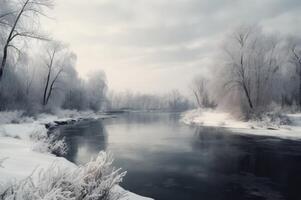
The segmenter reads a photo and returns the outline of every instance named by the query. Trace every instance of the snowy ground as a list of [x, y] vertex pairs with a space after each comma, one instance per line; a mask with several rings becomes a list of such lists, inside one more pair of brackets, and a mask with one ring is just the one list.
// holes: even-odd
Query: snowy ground
[[301, 114], [287, 114], [287, 118], [288, 117], [292, 123], [289, 125], [276, 125], [263, 122], [253, 121], [244, 121], [236, 119], [228, 113], [215, 110], [203, 110], [197, 109], [193, 110], [183, 113], [181, 121], [189, 125], [206, 126], [217, 127], [221, 127], [229, 129], [233, 132], [237, 133], [257, 135], [269, 136], [280, 137], [278, 138], [288, 139], [301, 140]]
[[[100, 115], [90, 112], [60, 111], [56, 115], [42, 114], [35, 119], [31, 118], [20, 118], [21, 114], [20, 112], [12, 112], [0, 113], [0, 189], [8, 186], [29, 176], [33, 171], [48, 168], [55, 162], [59, 167], [73, 169], [77, 168], [77, 166], [63, 158], [58, 157], [46, 152], [43, 153], [35, 151], [37, 144], [31, 139], [32, 135], [47, 135], [47, 130], [44, 125], [56, 121], [61, 121], [76, 120], [86, 118], [102, 118], [106, 116]], [[126, 191], [124, 199], [135, 200], [145, 200], [149, 199]], [[118, 186], [114, 189], [119, 192], [124, 190]]]

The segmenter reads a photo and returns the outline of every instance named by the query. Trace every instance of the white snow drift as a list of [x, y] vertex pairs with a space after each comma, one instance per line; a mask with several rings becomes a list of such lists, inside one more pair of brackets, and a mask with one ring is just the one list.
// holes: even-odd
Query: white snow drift
[[[63, 158], [55, 156], [49, 152], [48, 141], [44, 140], [47, 136], [47, 130], [44, 124], [53, 122], [54, 121], [77, 120], [81, 118], [94, 118], [105, 117], [91, 112], [80, 113], [73, 111], [61, 111], [56, 115], [49, 115], [44, 114], [37, 117], [37, 119], [27, 118], [21, 118], [20, 112], [12, 112], [0, 113], [0, 194], [5, 191], [5, 199], [15, 199], [19, 200], [28, 199], [43, 199], [47, 200], [59, 198], [60, 199], [83, 199], [97, 195], [107, 195], [112, 199], [118, 198], [131, 200], [148, 199], [124, 190], [118, 184], [122, 179], [125, 174], [119, 170], [115, 170], [111, 165], [113, 160], [103, 152], [96, 158], [84, 166], [77, 166]], [[42, 142], [36, 138], [42, 138]]]
[[285, 139], [301, 140], [301, 114], [289, 114], [285, 115], [289, 120], [292, 123], [288, 125], [282, 124], [276, 120], [276, 122], [271, 122], [271, 120], [267, 117], [260, 121], [245, 121], [237, 119], [228, 113], [210, 109], [197, 109], [185, 112], [182, 116], [181, 121], [189, 125], [205, 126], [226, 128], [230, 130], [234, 133], [258, 135], [269, 136], [277, 137]]

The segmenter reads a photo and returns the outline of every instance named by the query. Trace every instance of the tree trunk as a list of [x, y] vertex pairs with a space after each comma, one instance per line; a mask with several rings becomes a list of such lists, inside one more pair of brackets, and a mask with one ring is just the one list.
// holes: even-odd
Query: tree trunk
[[48, 66], [48, 73], [45, 86], [44, 90], [43, 99], [43, 105], [44, 107], [47, 103], [47, 93], [49, 85], [51, 74], [53, 65], [54, 59], [56, 52], [56, 50], [54, 50], [50, 56], [50, 62]]
[[0, 79], [1, 81], [3, 75], [5, 64], [6, 66], [7, 55], [8, 47], [6, 44], [3, 50], [3, 56], [0, 69]]
[[252, 101], [250, 97], [249, 91], [248, 90], [245, 84], [246, 83], [243, 83], [243, 87], [246, 97], [248, 101], [249, 106], [252, 110], [254, 107]]
[[50, 86], [46, 100], [46, 104], [48, 104], [50, 98], [52, 93], [53, 87], [53, 85], [55, 81], [54, 80], [51, 84], [51, 86]]
[[48, 96], [47, 94], [45, 105], [49, 103], [48, 102], [51, 96], [53, 89], [53, 87], [55, 83], [62, 71], [62, 69], [60, 69], [54, 78], [51, 83], [48, 91]]
[[43, 99], [43, 106], [45, 106], [47, 104], [46, 99], [47, 92], [50, 78], [51, 70], [51, 68], [49, 68], [48, 74], [45, 86], [44, 90]]
[[194, 94], [197, 101], [198, 106], [201, 108], [202, 106], [198, 95], [196, 91], [193, 91]]
[[301, 62], [299, 62], [299, 106], [301, 109]]

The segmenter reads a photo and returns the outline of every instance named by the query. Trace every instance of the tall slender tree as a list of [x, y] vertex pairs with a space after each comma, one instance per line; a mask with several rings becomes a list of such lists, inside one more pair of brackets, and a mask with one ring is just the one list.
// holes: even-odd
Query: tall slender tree
[[[23, 39], [30, 38], [42, 40], [46, 40], [46, 37], [40, 34], [32, 28], [34, 26], [28, 26], [25, 21], [29, 20], [30, 24], [34, 24], [36, 17], [41, 16], [46, 16], [43, 8], [48, 8], [52, 7], [52, 0], [20, 0], [12, 7], [17, 10], [13, 10], [0, 14], [1, 24], [6, 26], [6, 39], [4, 45], [2, 49], [2, 57], [0, 67], [0, 81], [3, 75], [4, 71], [7, 64], [7, 60], [9, 55], [9, 49], [11, 48], [19, 52], [21, 50], [15, 45], [14, 41], [19, 38]], [[6, 20], [4, 19], [9, 16], [11, 20]]]
[[43, 98], [42, 102], [43, 106], [47, 105], [52, 94], [54, 89], [55, 84], [58, 80], [62, 73], [64, 68], [64, 64], [61, 60], [64, 55], [64, 54], [61, 53], [64, 51], [65, 47], [61, 44], [57, 42], [52, 42], [49, 47], [48, 45], [47, 53], [48, 57], [46, 61], [47, 71], [47, 75], [45, 80], [45, 84], [43, 92]]
[[291, 62], [295, 65], [296, 69], [296, 73], [298, 77], [299, 81], [298, 90], [298, 102], [300, 109], [301, 107], [301, 48], [299, 47], [295, 44], [293, 44], [291, 48]]

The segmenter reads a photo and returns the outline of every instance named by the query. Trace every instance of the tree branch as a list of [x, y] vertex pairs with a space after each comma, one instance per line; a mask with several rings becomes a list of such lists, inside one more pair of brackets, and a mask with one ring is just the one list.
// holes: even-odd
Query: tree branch
[[16, 50], [17, 51], [19, 56], [21, 55], [21, 50], [19, 49], [15, 46], [11, 44], [9, 44], [8, 47], [10, 47]]

